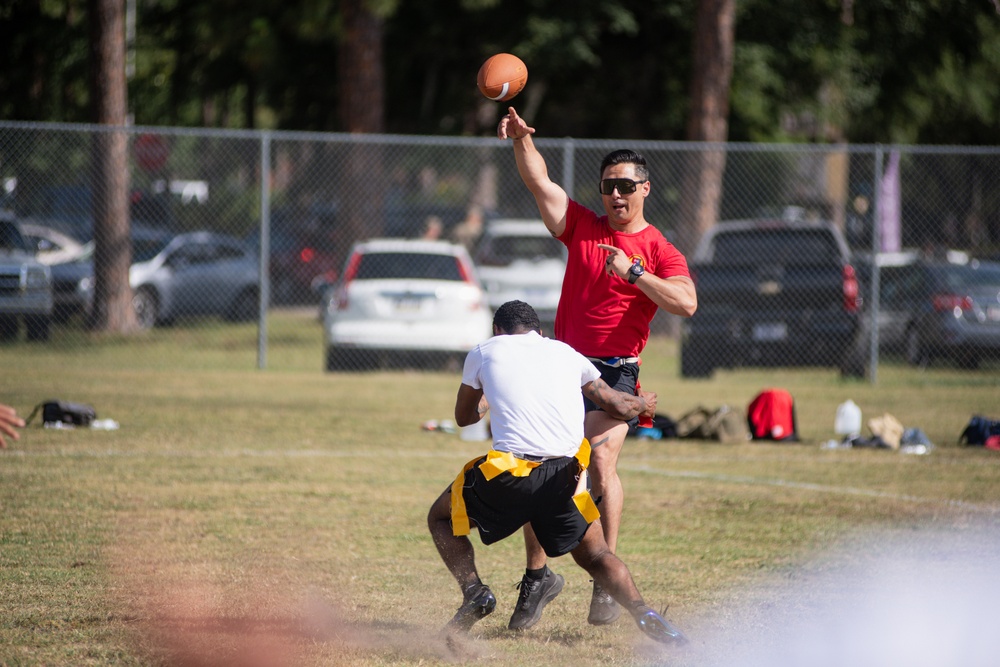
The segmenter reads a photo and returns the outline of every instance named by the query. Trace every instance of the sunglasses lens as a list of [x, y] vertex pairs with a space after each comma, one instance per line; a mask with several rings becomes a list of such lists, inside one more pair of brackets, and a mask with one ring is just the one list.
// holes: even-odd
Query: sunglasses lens
[[636, 189], [636, 182], [629, 179], [605, 179], [600, 182], [600, 190], [603, 195], [611, 195], [617, 187], [619, 194], [625, 195], [633, 193]]

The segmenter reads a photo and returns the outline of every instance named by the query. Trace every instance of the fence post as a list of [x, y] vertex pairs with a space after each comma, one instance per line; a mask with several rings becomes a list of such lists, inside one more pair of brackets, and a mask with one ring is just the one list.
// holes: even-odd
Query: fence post
[[563, 183], [563, 188], [571, 199], [574, 195], [575, 169], [575, 145], [572, 137], [564, 139], [563, 162], [563, 170], [564, 174]]
[[879, 213], [884, 154], [882, 147], [879, 143], [875, 148], [874, 178], [872, 204], [872, 250], [870, 328], [870, 347], [869, 378], [872, 385], [877, 384], [879, 353], [879, 335], [878, 326], [880, 303], [880, 267], [878, 261], [881, 244], [881, 222]]
[[267, 364], [267, 312], [270, 299], [270, 196], [270, 163], [271, 135], [268, 130], [261, 133], [260, 198], [261, 220], [259, 234], [260, 241], [259, 294], [258, 347], [258, 369], [265, 369]]

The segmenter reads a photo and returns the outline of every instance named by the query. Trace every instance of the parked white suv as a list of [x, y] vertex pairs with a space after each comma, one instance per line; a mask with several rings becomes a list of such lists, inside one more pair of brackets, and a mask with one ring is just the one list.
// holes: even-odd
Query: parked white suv
[[468, 350], [492, 335], [492, 314], [488, 307], [473, 264], [464, 246], [441, 241], [390, 239], [375, 239], [354, 244], [339, 282], [328, 294], [324, 310], [324, 338], [327, 370], [364, 370], [393, 365], [446, 364], [460, 369]]
[[0, 340], [10, 340], [17, 337], [20, 320], [24, 319], [28, 340], [48, 340], [53, 306], [53, 295], [49, 267], [39, 262], [30, 251], [14, 215], [0, 211]]

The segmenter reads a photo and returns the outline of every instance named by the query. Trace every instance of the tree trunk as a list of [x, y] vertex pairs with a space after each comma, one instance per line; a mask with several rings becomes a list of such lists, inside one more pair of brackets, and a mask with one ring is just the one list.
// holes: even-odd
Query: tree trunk
[[729, 95], [732, 72], [735, 35], [735, 0], [699, 0], [695, 27], [691, 97], [691, 108], [687, 130], [687, 140], [694, 142], [707, 142], [720, 145], [697, 150], [688, 155], [684, 172], [676, 244], [684, 253], [691, 253], [703, 233], [717, 221], [722, 193], [722, 185], [726, 156], [723, 144], [728, 138]]
[[344, 32], [338, 54], [339, 117], [344, 130], [351, 133], [382, 133], [384, 128], [384, 107], [383, 36], [384, 20], [370, 9], [366, 0], [345, 0], [341, 5]]
[[[338, 80], [339, 120], [344, 131], [356, 134], [376, 134], [384, 132], [384, 78], [383, 45], [384, 19], [373, 11], [366, 0], [346, 0], [340, 4], [344, 30], [338, 53]], [[369, 144], [358, 142], [350, 145], [342, 176], [338, 212], [338, 238], [341, 253], [353, 241], [363, 237], [380, 235], [383, 227], [384, 172], [381, 147], [376, 143]]]
[[91, 329], [120, 333], [128, 333], [136, 330], [129, 276], [131, 257], [128, 190], [129, 186], [128, 155], [128, 136], [125, 130], [127, 107], [127, 94], [125, 78], [125, 56], [124, 3], [119, 0], [88, 0], [91, 41], [91, 64], [94, 113], [96, 123], [110, 127], [107, 131], [99, 131], [94, 138], [92, 162], [92, 202], [94, 245], [94, 298], [90, 321]]

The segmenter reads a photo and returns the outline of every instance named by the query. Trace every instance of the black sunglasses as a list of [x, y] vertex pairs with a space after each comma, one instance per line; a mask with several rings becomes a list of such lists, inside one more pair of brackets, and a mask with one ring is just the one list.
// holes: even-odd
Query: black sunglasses
[[634, 180], [622, 178], [615, 178], [613, 179], [604, 179], [600, 181], [599, 189], [602, 195], [611, 195], [616, 188], [621, 195], [631, 194], [635, 192], [638, 185], [647, 182], [646, 180]]

